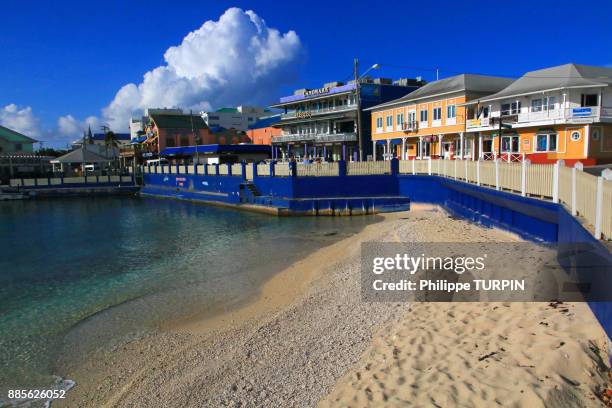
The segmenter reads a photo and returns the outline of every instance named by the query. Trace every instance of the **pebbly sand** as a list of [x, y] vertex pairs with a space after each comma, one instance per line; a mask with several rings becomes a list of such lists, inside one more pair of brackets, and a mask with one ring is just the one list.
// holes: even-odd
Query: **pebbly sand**
[[[608, 382], [605, 334], [585, 304], [509, 303], [365, 303], [360, 300], [359, 242], [368, 241], [409, 242], [516, 242], [521, 240], [510, 234], [449, 218], [445, 212], [434, 207], [414, 207], [410, 212], [385, 215], [383, 222], [367, 226], [363, 231], [318, 251], [275, 276], [263, 286], [258, 299], [212, 317], [191, 316], [187, 321], [169, 322], [156, 333], [144, 335], [108, 350], [99, 350], [82, 364], [68, 368], [64, 376], [77, 380], [77, 386], [69, 392], [67, 399], [53, 405], [63, 407], [129, 407], [276, 406], [280, 407], [343, 406], [530, 406], [578, 407], [603, 406], [596, 395]], [[530, 255], [514, 253], [511, 244], [496, 255], [510, 257]], [[535, 244], [532, 256], [539, 254]]]

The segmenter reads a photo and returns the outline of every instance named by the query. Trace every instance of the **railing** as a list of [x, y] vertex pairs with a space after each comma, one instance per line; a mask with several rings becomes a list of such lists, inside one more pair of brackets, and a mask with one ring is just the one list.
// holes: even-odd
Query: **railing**
[[81, 176], [69, 177], [33, 178], [27, 178], [11, 179], [9, 183], [10, 187], [19, 187], [28, 188], [62, 186], [68, 187], [81, 184], [90, 185], [103, 185], [124, 183], [131, 184], [134, 182], [132, 175], [108, 175], [106, 176], [89, 176], [85, 177]]
[[347, 167], [347, 175], [370, 175], [391, 174], [391, 161], [366, 161], [362, 162], [350, 162], [346, 163]]
[[356, 141], [357, 137], [356, 133], [352, 132], [346, 132], [344, 133], [321, 133], [317, 134], [313, 133], [303, 134], [293, 134], [281, 135], [273, 137], [273, 143], [294, 142], [341, 142]]
[[297, 164], [297, 176], [339, 176], [339, 166], [337, 162], [332, 163], [324, 163], [302, 164]]
[[304, 111], [292, 111], [285, 113], [281, 113], [281, 119], [290, 119], [298, 117], [308, 118], [314, 116], [321, 115], [329, 113], [340, 112], [356, 109], [357, 105], [355, 104], [351, 104], [347, 105], [344, 105], [325, 108], [321, 109], [317, 109]]
[[290, 174], [289, 163], [275, 163], [274, 172], [276, 176], [286, 177], [291, 175]]
[[[508, 115], [514, 117], [517, 123], [522, 123], [538, 121], [555, 120], [579, 121], [581, 119], [589, 119], [603, 117], [612, 117], [612, 107], [603, 106], [603, 107], [593, 106], [595, 107], [576, 107], [552, 109], [537, 111], [529, 110], [525, 112], [521, 112], [515, 115]], [[468, 120], [465, 128], [470, 129], [484, 127], [488, 127], [492, 125], [490, 118], [477, 118]], [[492, 114], [498, 119], [499, 117], [499, 111]]]
[[242, 164], [238, 163], [236, 163], [232, 165], [231, 168], [232, 175], [238, 175], [242, 176]]
[[262, 164], [258, 164], [257, 167], [257, 174], [260, 176], [270, 176], [270, 166], [268, 163], [264, 163]]
[[599, 239], [602, 235], [607, 239], [612, 239], [612, 182], [583, 172], [578, 168], [567, 168], [560, 162], [554, 165], [544, 164], [532, 164], [528, 161], [516, 162], [505, 162], [500, 159], [488, 161], [454, 160], [440, 159], [436, 160], [403, 160], [399, 162], [399, 174], [422, 174], [437, 175], [528, 196], [550, 199], [554, 202], [559, 202], [568, 207], [574, 215], [581, 215], [594, 229], [594, 235]]

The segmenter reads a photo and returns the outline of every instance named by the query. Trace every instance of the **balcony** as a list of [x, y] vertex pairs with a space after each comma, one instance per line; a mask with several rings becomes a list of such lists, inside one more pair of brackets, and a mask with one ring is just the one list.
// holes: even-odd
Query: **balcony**
[[273, 143], [284, 143], [299, 142], [304, 143], [308, 142], [321, 143], [348, 142], [358, 141], [356, 133], [351, 132], [349, 133], [328, 133], [316, 134], [312, 133], [308, 134], [290, 134], [277, 136], [273, 137]]
[[[507, 118], [507, 123], [526, 124], [533, 122], [553, 121], [555, 123], [559, 122], [576, 123], [591, 123], [603, 118], [612, 118], [612, 107], [574, 107], [570, 108], [552, 109], [547, 110], [522, 112], [516, 115], [504, 115], [503, 118]], [[493, 126], [489, 118], [481, 118], [479, 119], [468, 119], [466, 126], [467, 129], [483, 128]], [[496, 112], [492, 112], [494, 117], [499, 117]]]
[[468, 129], [471, 128], [488, 127], [490, 123], [490, 119], [487, 117], [488, 118], [472, 119], [468, 119], [466, 126]]
[[325, 114], [341, 112], [348, 111], [356, 109], [357, 104], [351, 104], [345, 105], [337, 106], [314, 110], [298, 111], [292, 111], [285, 113], [281, 113], [281, 119], [306, 119], [310, 118], [314, 116], [325, 115]]
[[416, 121], [410, 121], [412, 122], [407, 122], [403, 123], [403, 130], [407, 132], [416, 132], [418, 129], [418, 122]]

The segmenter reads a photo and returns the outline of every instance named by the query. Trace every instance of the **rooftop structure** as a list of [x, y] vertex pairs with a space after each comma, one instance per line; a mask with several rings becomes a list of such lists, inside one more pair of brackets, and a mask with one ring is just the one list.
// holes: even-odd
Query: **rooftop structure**
[[257, 121], [260, 117], [270, 114], [264, 108], [251, 106], [239, 106], [235, 108], [231, 107], [221, 108], [213, 112], [201, 112], [202, 117], [210, 128], [221, 127], [227, 129], [234, 129], [242, 131], [246, 131], [248, 127]]

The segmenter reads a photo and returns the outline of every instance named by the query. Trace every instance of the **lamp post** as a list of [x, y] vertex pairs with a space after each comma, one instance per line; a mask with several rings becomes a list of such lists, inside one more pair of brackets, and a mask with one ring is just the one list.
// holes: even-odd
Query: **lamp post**
[[360, 79], [364, 77], [368, 72], [374, 69], [377, 69], [381, 66], [378, 64], [374, 64], [359, 77], [358, 70], [358, 60], [356, 57], [354, 60], [354, 70], [355, 90], [356, 94], [357, 114], [357, 125], [356, 129], [357, 133], [359, 154], [359, 161], [363, 161], [363, 139], [361, 129], [361, 110], [360, 87]]

